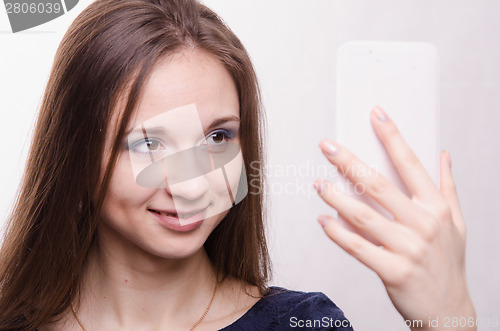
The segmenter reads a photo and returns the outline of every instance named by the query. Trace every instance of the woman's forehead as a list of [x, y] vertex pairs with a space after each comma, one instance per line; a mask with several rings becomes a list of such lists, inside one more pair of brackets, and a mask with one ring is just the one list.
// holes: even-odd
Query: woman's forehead
[[187, 105], [196, 104], [197, 109], [201, 120], [208, 119], [218, 115], [222, 112], [227, 113], [239, 114], [239, 100], [237, 90], [231, 75], [217, 59], [208, 53], [197, 50], [184, 50], [173, 55], [158, 63], [153, 70], [143, 89], [142, 97], [136, 109], [134, 121], [138, 123], [154, 117], [158, 115]]
[[[236, 86], [230, 74], [222, 64], [213, 55], [201, 50], [184, 50], [162, 59], [156, 64], [148, 78], [143, 85], [141, 95], [136, 104], [127, 127], [126, 131], [130, 131], [145, 122], [159, 116], [164, 113], [191, 105], [196, 105], [198, 117], [205, 129], [216, 117], [239, 117], [239, 98]], [[127, 103], [130, 89], [137, 77], [133, 77], [127, 84], [117, 99], [110, 124], [111, 133], [116, 131], [122, 120], [122, 115]]]

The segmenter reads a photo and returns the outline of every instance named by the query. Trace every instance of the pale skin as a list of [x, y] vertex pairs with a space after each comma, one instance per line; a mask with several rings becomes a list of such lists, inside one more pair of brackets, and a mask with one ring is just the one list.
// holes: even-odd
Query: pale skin
[[[148, 208], [163, 206], [170, 209], [173, 198], [169, 189], [155, 189], [140, 187], [135, 182], [126, 152], [119, 156], [104, 205], [102, 221], [99, 227], [100, 250], [91, 254], [87, 268], [83, 270], [84, 280], [80, 305], [75, 301], [75, 308], [86, 330], [189, 330], [200, 318], [212, 296], [215, 281], [214, 272], [203, 246], [204, 242], [227, 213], [222, 213], [206, 219], [198, 228], [181, 234], [156, 224], [150, 216]], [[449, 154], [441, 155], [441, 189], [437, 189], [416, 158], [408, 157], [411, 152], [390, 120], [383, 123], [377, 120], [374, 113], [371, 121], [415, 198], [407, 198], [388, 183], [378, 182], [382, 177], [348, 178], [355, 182], [362, 182], [380, 203], [397, 214], [397, 222], [391, 223], [351, 198], [334, 194], [324, 186], [321, 197], [362, 230], [372, 234], [386, 245], [386, 249], [380, 249], [342, 227], [331, 218], [324, 228], [329, 237], [353, 256], [374, 270], [381, 277], [394, 304], [403, 317], [409, 319], [423, 318], [436, 313], [469, 316], [476, 315], [465, 282], [465, 228], [448, 162]], [[210, 55], [195, 49], [185, 49], [157, 67], [145, 89], [145, 93], [130, 128], [166, 110], [196, 102], [204, 129], [222, 115], [239, 115], [239, 103], [235, 85], [226, 69]], [[210, 330], [219, 329], [231, 324], [248, 311], [260, 298], [256, 288], [240, 280], [228, 279], [219, 286], [210, 311], [196, 330]], [[79, 331], [80, 327], [68, 308], [60, 322], [41, 326], [39, 331], [56, 330]], [[339, 145], [339, 152], [328, 159], [341, 169], [352, 162], [361, 162]], [[194, 201], [197, 195], [193, 187], [186, 190], [186, 202]], [[106, 141], [105, 150], [109, 152], [111, 136]], [[113, 120], [109, 132], [116, 132]], [[239, 134], [232, 140], [239, 144]], [[394, 234], [389, 238], [384, 233]], [[326, 150], [324, 141], [321, 146]]]
[[[462, 317], [474, 319], [476, 314], [467, 286], [465, 264], [465, 250], [466, 230], [451, 170], [451, 159], [448, 151], [442, 151], [440, 158], [440, 184], [438, 188], [397, 129], [395, 124], [380, 107], [374, 107], [371, 116], [371, 123], [412, 197], [408, 197], [381, 175], [374, 171], [347, 171], [353, 168], [368, 166], [340, 144], [326, 139], [320, 143], [320, 147], [327, 158], [353, 183], [362, 185], [370, 196], [395, 216], [395, 221], [388, 220], [369, 206], [350, 196], [343, 194], [327, 181], [317, 179], [315, 186], [323, 200], [331, 206], [362, 234], [371, 235], [381, 243], [380, 247], [344, 227], [336, 218], [322, 214], [318, 219], [328, 237], [351, 255], [377, 273], [383, 282], [391, 300], [404, 319], [428, 321], [428, 317], [440, 319], [442, 327], [444, 317]], [[440, 328], [429, 328], [424, 322], [424, 329], [441, 330]], [[473, 325], [463, 330], [477, 330]]]

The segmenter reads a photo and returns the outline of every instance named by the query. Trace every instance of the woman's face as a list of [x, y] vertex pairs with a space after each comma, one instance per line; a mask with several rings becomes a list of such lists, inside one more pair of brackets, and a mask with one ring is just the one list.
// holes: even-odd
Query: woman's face
[[[155, 255], [167, 258], [180, 258], [188, 256], [200, 249], [210, 234], [227, 213], [235, 199], [231, 194], [237, 191], [243, 162], [241, 157], [239, 131], [239, 102], [236, 87], [229, 73], [220, 62], [211, 55], [200, 50], [186, 49], [164, 59], [156, 66], [144, 87], [142, 98], [128, 126], [103, 206], [101, 232], [115, 239], [109, 242], [122, 241]], [[228, 159], [228, 146], [232, 146], [231, 160], [223, 170], [217, 169], [217, 158]], [[109, 136], [106, 143], [106, 152], [110, 150], [113, 137]], [[117, 132], [113, 120], [108, 133]]]

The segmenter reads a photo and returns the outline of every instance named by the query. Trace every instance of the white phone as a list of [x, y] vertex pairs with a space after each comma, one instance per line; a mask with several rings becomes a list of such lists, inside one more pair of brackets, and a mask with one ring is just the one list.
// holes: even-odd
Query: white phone
[[[439, 177], [439, 69], [437, 48], [432, 44], [424, 42], [398, 42], [352, 41], [341, 45], [338, 51], [337, 68], [337, 82], [335, 138], [340, 144], [346, 147], [362, 160], [385, 177], [408, 196], [411, 196], [400, 178], [383, 146], [372, 127], [370, 121], [370, 113], [372, 108], [377, 105], [384, 109], [398, 127], [404, 138], [413, 150], [437, 186]], [[341, 176], [337, 176], [335, 183], [348, 193], [367, 203], [388, 218], [393, 219], [392, 215], [364, 193], [360, 187], [355, 187]]]

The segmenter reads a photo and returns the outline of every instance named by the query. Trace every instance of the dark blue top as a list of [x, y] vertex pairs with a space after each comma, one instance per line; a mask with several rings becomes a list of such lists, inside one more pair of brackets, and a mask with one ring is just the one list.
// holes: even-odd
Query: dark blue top
[[270, 286], [269, 291], [242, 316], [230, 325], [219, 330], [228, 331], [236, 331], [309, 330], [331, 330], [352, 331], [353, 329], [341, 310], [324, 294], [320, 292], [305, 292], [290, 290], [280, 287], [274, 286]]
[[277, 330], [339, 330], [348, 331], [353, 329], [341, 310], [324, 294], [320, 292], [305, 292], [289, 290], [281, 287], [273, 286], [269, 286], [269, 292], [256, 303], [242, 316], [230, 325], [220, 330], [227, 331], [231, 331], [242, 330], [246, 331]]

